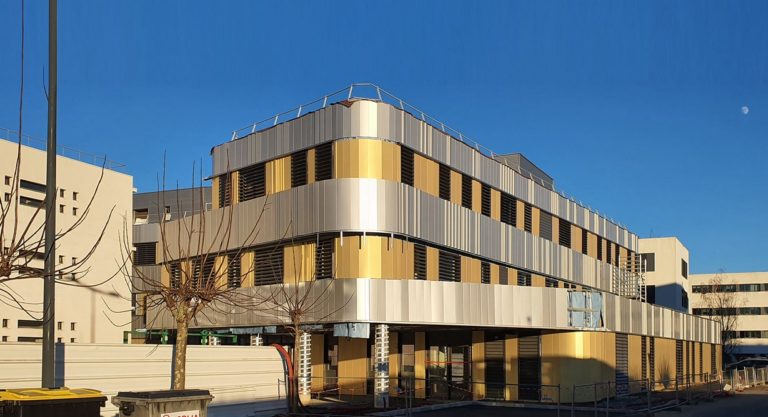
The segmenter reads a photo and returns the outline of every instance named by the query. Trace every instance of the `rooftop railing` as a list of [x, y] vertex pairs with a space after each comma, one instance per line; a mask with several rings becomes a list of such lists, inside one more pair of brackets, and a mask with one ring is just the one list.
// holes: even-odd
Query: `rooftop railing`
[[[262, 120], [232, 131], [230, 141], [240, 139], [249, 135], [298, 118], [312, 112], [346, 100], [363, 99], [373, 100], [388, 103], [437, 128], [443, 132], [459, 140], [484, 155], [493, 159], [498, 154], [461, 132], [393, 94], [372, 83], [353, 83], [347, 87], [325, 95], [320, 98]], [[622, 228], [629, 230], [627, 226], [617, 222], [571, 196], [566, 194], [564, 190], [556, 189], [553, 183], [547, 182], [521, 167], [514, 167], [516, 171], [535, 182], [558, 193], [564, 198], [586, 209], [602, 216]]]
[[[126, 172], [126, 165], [121, 163], [106, 159], [106, 157], [64, 146], [58, 145], [56, 151], [57, 155], [65, 157], [89, 164], [98, 166], [102, 166], [106, 169], [124, 173]], [[47, 145], [46, 140], [23, 134], [21, 140], [21, 144], [27, 146], [41, 150], [47, 150]], [[19, 139], [19, 135], [18, 131], [6, 128], [0, 127], [0, 139], [18, 143]]]

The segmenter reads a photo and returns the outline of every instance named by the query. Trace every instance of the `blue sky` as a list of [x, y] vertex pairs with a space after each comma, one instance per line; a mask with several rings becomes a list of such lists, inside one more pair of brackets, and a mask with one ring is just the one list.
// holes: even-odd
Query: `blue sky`
[[[193, 161], [209, 169], [208, 152], [213, 145], [226, 141], [230, 131], [358, 81], [374, 82], [468, 134], [496, 152], [522, 152], [553, 176], [561, 189], [629, 227], [641, 237], [677, 235], [691, 251], [692, 272], [768, 270], [765, 239], [768, 178], [765, 167], [768, 154], [768, 2], [739, 1], [467, 2], [204, 2], [133, 1], [66, 1], [59, 4], [59, 143], [99, 154], [127, 164], [139, 191], [154, 191], [164, 151], [169, 151], [168, 175], [188, 186]], [[47, 58], [47, 2], [27, 1], [25, 133], [44, 137], [46, 120], [42, 81]], [[19, 0], [3, 0], [0, 5], [0, 127], [18, 127]]]

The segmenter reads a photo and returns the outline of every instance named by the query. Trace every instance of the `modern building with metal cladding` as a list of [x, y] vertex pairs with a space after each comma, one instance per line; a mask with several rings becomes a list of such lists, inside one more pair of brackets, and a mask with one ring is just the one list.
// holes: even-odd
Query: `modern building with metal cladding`
[[[267, 128], [258, 123], [212, 149], [212, 210], [203, 214], [214, 223], [230, 213], [236, 228], [250, 231], [264, 205], [268, 205], [255, 242], [250, 240], [237, 266], [254, 265], [239, 281], [243, 292], [259, 297], [274, 288], [276, 275], [286, 285], [315, 280], [324, 284], [311, 287], [322, 307], [305, 321], [303, 360], [298, 366], [302, 392], [336, 389], [348, 394], [400, 395], [405, 388], [414, 389], [416, 397], [509, 399], [543, 399], [548, 387], [560, 386], [560, 400], [569, 402], [575, 385], [612, 381], [617, 393], [647, 389], [649, 380], [712, 374], [720, 369], [720, 330], [713, 321], [645, 302], [644, 272], [636, 236], [625, 227], [555, 190], [554, 180], [520, 154], [497, 155], [375, 86], [373, 98], [356, 98], [352, 87], [342, 101], [326, 97], [308, 113], [303, 106], [285, 122], [277, 115]], [[198, 321], [198, 328], [253, 335], [240, 343], [287, 342], [284, 316], [235, 308], [227, 312], [212, 310]], [[173, 329], [174, 323], [160, 310], [147, 312], [157, 328]], [[233, 252], [247, 244], [239, 234], [226, 249]], [[595, 393], [577, 393], [578, 400], [592, 400]], [[165, 267], [159, 279], [169, 280]], [[157, 259], [167, 264], [178, 259]]]

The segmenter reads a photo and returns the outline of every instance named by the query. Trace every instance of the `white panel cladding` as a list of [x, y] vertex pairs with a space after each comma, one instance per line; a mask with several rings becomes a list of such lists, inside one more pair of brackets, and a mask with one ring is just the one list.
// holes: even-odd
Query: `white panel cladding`
[[[605, 228], [597, 229], [594, 224], [581, 224], [576, 211], [588, 211], [583, 207], [563, 212], [557, 203], [558, 193], [547, 190], [509, 168], [483, 155], [468, 145], [407, 113], [388, 104], [362, 100], [349, 107], [337, 104], [307, 114], [301, 117], [212, 148], [213, 176], [228, 170], [234, 170], [333, 140], [358, 137], [375, 138], [402, 143], [441, 162], [528, 202], [610, 239], [616, 241], [616, 237], [607, 236]], [[635, 239], [622, 244], [636, 252]], [[511, 182], [509, 176], [515, 177]]]
[[[357, 279], [337, 279], [313, 288], [314, 294], [323, 294], [323, 310], [315, 312], [316, 320], [327, 323], [342, 322], [361, 322], [399, 324], [512, 328], [526, 328], [582, 330], [568, 325], [567, 290], [560, 288], [524, 287], [513, 285], [500, 285], [413, 280], [389, 280], [361, 278]], [[704, 332], [693, 331], [696, 326], [716, 328], [716, 323], [705, 318], [687, 315], [604, 292], [604, 327], [600, 330], [673, 338], [672, 325], [643, 331], [642, 326], [634, 325], [634, 321], [642, 322], [642, 313], [648, 321], [655, 315], [672, 318], [676, 314], [681, 337], [687, 340], [719, 343], [719, 335], [714, 339]], [[269, 311], [251, 310], [235, 307], [235, 313], [225, 318], [220, 313], [209, 311], [199, 317], [199, 327], [217, 327], [277, 325], [286, 323], [286, 318], [275, 318]], [[147, 313], [158, 328], [173, 328], [173, 321], [166, 313], [155, 319], [160, 310], [154, 309]], [[269, 286], [239, 289], [244, 293], [256, 297], [274, 290]]]

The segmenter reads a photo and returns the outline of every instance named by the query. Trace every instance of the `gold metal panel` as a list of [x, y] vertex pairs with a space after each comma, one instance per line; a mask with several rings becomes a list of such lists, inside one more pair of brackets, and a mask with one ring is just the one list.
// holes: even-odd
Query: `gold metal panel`
[[583, 237], [582, 233], [584, 232], [582, 228], [578, 226], [571, 224], [571, 249], [580, 253], [583, 251], [582, 246], [583, 240], [582, 242]]
[[325, 347], [324, 342], [324, 334], [320, 333], [316, 333], [311, 335], [311, 391], [320, 391], [324, 389], [324, 384], [325, 366], [324, 359], [325, 355], [324, 350]]
[[517, 285], [518, 281], [518, 272], [516, 269], [512, 268], [507, 268], [507, 272], [508, 284], [515, 285]]
[[502, 266], [492, 263], [490, 265], [490, 283], [493, 284], [499, 284], [499, 279], [500, 269]]
[[344, 236], [342, 245], [342, 238], [336, 238], [336, 247], [335, 274], [336, 278], [368, 278], [391, 279], [410, 279], [414, 276], [413, 263], [413, 243], [404, 241], [400, 239], [381, 236]]
[[254, 287], [254, 272], [253, 268], [254, 258], [254, 253], [251, 251], [241, 252], [241, 272], [246, 270], [246, 273], [242, 276], [241, 281], [241, 287]]
[[231, 204], [233, 205], [239, 203], [239, 171], [233, 171], [231, 177]]
[[389, 142], [371, 139], [351, 139], [334, 141], [334, 178], [374, 178], [400, 182], [401, 171], [400, 166], [401, 162], [400, 155], [401, 149], [399, 145]]
[[160, 280], [162, 285], [166, 287], [170, 287], [170, 278], [169, 269], [168, 271], [169, 266], [165, 263], [160, 269]]
[[491, 191], [491, 218], [495, 220], [500, 221], [500, 209], [501, 195], [500, 191], [492, 188]]
[[554, 216], [551, 216], [552, 221], [551, 228], [551, 238], [552, 242], [557, 243], [559, 243], [559, 225], [560, 219], [556, 216], [552, 215]]
[[534, 287], [545, 287], [545, 277], [538, 275], [532, 274], [531, 281], [531, 286]]
[[535, 236], [540, 236], [540, 226], [541, 210], [537, 207], [533, 206], [532, 209], [532, 234]]
[[217, 281], [215, 286], [222, 289], [227, 288], [228, 282], [227, 283], [228, 278], [227, 273], [228, 269], [227, 260], [227, 256], [217, 256], [215, 259], [214, 269]]
[[439, 281], [439, 250], [430, 246], [426, 247], [427, 263], [427, 279], [430, 281]]
[[291, 184], [291, 159], [290, 155], [285, 157], [266, 162], [266, 191], [267, 195], [274, 194], [289, 189]]
[[461, 256], [461, 282], [477, 283], [481, 283], [481, 261], [478, 259], [465, 256]]
[[482, 210], [482, 187], [481, 183], [474, 179], [472, 179], [472, 210], [481, 214]]
[[505, 400], [510, 401], [514, 401], [518, 399], [518, 391], [516, 386], [511, 384], [518, 384], [518, 340], [516, 335], [506, 335], [504, 355], [505, 355], [504, 363], [505, 371], [505, 383], [511, 385], [507, 385], [505, 391]]
[[315, 267], [316, 243], [308, 243], [288, 245], [284, 247], [283, 257], [284, 267], [284, 282], [290, 284], [314, 280]]
[[520, 200], [516, 200], [516, 227], [521, 230], [524, 230], [525, 218], [525, 203]]
[[316, 157], [316, 150], [314, 148], [307, 150], [307, 183], [310, 184], [315, 182]]
[[415, 332], [415, 373], [415, 398], [426, 398], [426, 386], [425, 382], [426, 376], [426, 355], [425, 332]]
[[367, 339], [340, 337], [339, 340], [338, 365], [338, 383], [341, 394], [346, 395], [362, 395], [366, 394], [366, 380], [365, 378], [368, 374], [367, 364], [368, 360], [367, 356]]
[[439, 198], [439, 164], [436, 162], [415, 153], [414, 158], [414, 187]]
[[[638, 335], [628, 335], [628, 355], [629, 381], [638, 381], [642, 379], [642, 337]], [[634, 393], [639, 391], [641, 387], [637, 384], [630, 384], [630, 392]]]
[[456, 204], [460, 206], [462, 205], [462, 174], [451, 169], [450, 175], [451, 195], [450, 203]]
[[588, 251], [587, 255], [593, 258], [597, 258], [597, 236], [594, 234], [585, 230], [584, 233], [588, 233]]
[[220, 205], [219, 198], [220, 178], [221, 177], [217, 176], [212, 178], [212, 186], [211, 191], [212, 203], [212, 207], [217, 209]]
[[473, 399], [478, 400], [485, 398], [485, 360], [484, 331], [472, 331], [472, 347], [471, 351], [472, 361], [472, 377], [473, 381], [483, 381], [481, 382], [473, 382]]

